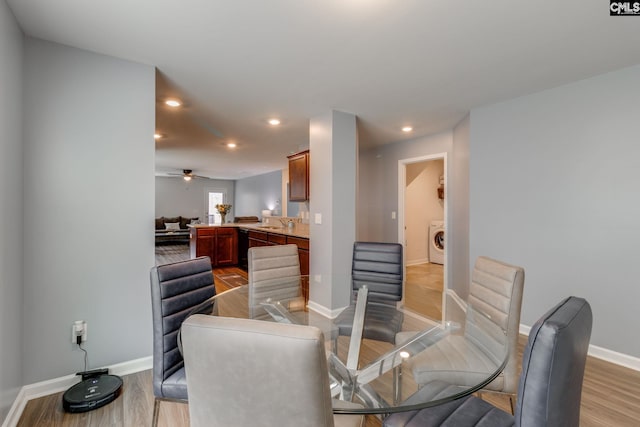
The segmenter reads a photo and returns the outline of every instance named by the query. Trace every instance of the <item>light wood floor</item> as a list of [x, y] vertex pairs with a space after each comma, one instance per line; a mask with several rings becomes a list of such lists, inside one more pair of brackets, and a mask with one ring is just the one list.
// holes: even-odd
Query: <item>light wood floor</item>
[[423, 315], [432, 319], [438, 319], [442, 318], [442, 298], [444, 278], [443, 266], [438, 264], [426, 263], [417, 265], [407, 266], [405, 273], [405, 308]]
[[[18, 426], [22, 427], [45, 426], [73, 427], [78, 426], [150, 426], [152, 417], [153, 399], [151, 370], [123, 376], [124, 385], [122, 394], [117, 400], [102, 408], [83, 414], [66, 414], [62, 408], [62, 392], [29, 401], [23, 413]], [[583, 386], [580, 426], [585, 427], [640, 427], [640, 372], [621, 367], [592, 357], [588, 357]], [[162, 401], [158, 426], [180, 427], [189, 425], [188, 405]], [[421, 268], [430, 268], [417, 266], [412, 273], [408, 271], [406, 280], [419, 284], [411, 290], [417, 295], [421, 292], [437, 291], [441, 285], [420, 281]], [[245, 271], [235, 268], [215, 270], [216, 284], [224, 287], [226, 282], [217, 278], [223, 276], [231, 287], [237, 283], [228, 277], [247, 275]], [[484, 393], [482, 398], [507, 411], [509, 407], [508, 399], [500, 395]], [[439, 308], [417, 300], [411, 309], [430, 316]], [[372, 415], [366, 418], [366, 427], [381, 427], [381, 421]], [[528, 337], [520, 336], [519, 343], [519, 360]], [[407, 300], [414, 298], [407, 285]], [[367, 345], [382, 345], [384, 344], [363, 343], [363, 352]], [[345, 349], [348, 344], [340, 342], [339, 349]], [[417, 281], [409, 277], [415, 272]]]
[[[124, 384], [122, 395], [115, 401], [100, 409], [82, 414], [67, 414], [62, 409], [62, 392], [29, 401], [17, 426], [23, 427], [46, 426], [72, 427], [81, 426], [149, 426], [151, 422], [153, 402], [151, 371], [145, 371], [123, 377]], [[640, 372], [628, 369], [589, 357], [586, 366], [582, 397], [581, 427], [640, 427]], [[189, 425], [188, 407], [181, 403], [161, 402], [159, 426], [177, 427]], [[506, 411], [510, 410], [508, 400], [503, 396], [486, 393], [481, 397]], [[368, 416], [366, 427], [377, 427], [382, 424], [376, 417]], [[520, 355], [526, 341], [526, 337], [521, 336], [519, 346]]]

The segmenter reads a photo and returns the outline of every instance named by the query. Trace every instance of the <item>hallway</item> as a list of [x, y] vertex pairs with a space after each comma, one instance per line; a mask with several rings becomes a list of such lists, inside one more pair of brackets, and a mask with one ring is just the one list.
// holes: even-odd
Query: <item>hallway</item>
[[433, 319], [441, 319], [442, 315], [442, 304], [443, 282], [444, 273], [443, 269], [443, 265], [431, 263], [425, 263], [406, 267], [405, 284], [405, 308]]

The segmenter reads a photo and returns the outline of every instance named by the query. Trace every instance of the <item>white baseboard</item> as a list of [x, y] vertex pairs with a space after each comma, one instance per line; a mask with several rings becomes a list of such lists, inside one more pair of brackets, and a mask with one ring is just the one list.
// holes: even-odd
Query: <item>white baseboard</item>
[[312, 310], [328, 318], [333, 319], [337, 317], [346, 307], [338, 308], [340, 309], [329, 310], [328, 308], [313, 301], [308, 301], [307, 307]]
[[[588, 355], [608, 362], [628, 368], [633, 370], [640, 371], [640, 358], [628, 355], [590, 344], [588, 350]], [[531, 327], [520, 323], [519, 333], [528, 337]]]
[[[12, 427], [16, 426], [28, 401], [37, 398], [63, 391], [80, 381], [80, 377], [76, 375], [69, 375], [40, 382], [23, 386], [19, 392], [1, 427]], [[152, 356], [146, 357], [116, 364], [107, 367], [111, 374], [122, 376], [138, 372], [152, 368], [153, 360]]]

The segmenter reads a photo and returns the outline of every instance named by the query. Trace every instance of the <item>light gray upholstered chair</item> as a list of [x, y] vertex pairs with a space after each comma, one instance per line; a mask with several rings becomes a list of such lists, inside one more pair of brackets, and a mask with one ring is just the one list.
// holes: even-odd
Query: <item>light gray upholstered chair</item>
[[249, 312], [250, 318], [263, 318], [269, 315], [259, 303], [269, 298], [282, 302], [301, 300], [300, 283], [300, 269], [298, 247], [293, 244], [285, 245], [263, 246], [253, 247], [248, 250], [248, 284]]
[[202, 315], [193, 315], [184, 322], [181, 333], [189, 395], [190, 422], [192, 427], [248, 427], [271, 426], [285, 427], [362, 426], [363, 416], [347, 415], [333, 415], [325, 350], [324, 336], [318, 328], [292, 324]]
[[[550, 310], [534, 324], [530, 332], [527, 345], [524, 350], [517, 396], [517, 404], [514, 416], [500, 410], [487, 402], [472, 396], [423, 410], [393, 414], [384, 420], [384, 427], [409, 427], [450, 426], [468, 427], [477, 426], [505, 427], [509, 426], [528, 427], [579, 427], [582, 384], [592, 326], [592, 313], [588, 301], [577, 297], [569, 297]], [[422, 401], [426, 392], [437, 398], [440, 391], [453, 386], [437, 381], [427, 385], [407, 400], [407, 404]]]
[[363, 331], [363, 338], [388, 342], [395, 345], [396, 339], [396, 334], [401, 330], [404, 317], [403, 312], [396, 309], [396, 303], [402, 299], [404, 271], [402, 245], [395, 243], [363, 242], [354, 242], [352, 265], [352, 304], [340, 313], [333, 322], [338, 326], [340, 335], [351, 335], [356, 305], [357, 293], [362, 286], [367, 286], [368, 294]]
[[160, 404], [162, 400], [186, 402], [188, 397], [183, 358], [179, 350], [177, 338], [180, 327], [185, 318], [196, 308], [205, 301], [215, 295], [214, 279], [209, 256], [195, 259], [152, 267], [150, 274], [153, 329], [153, 390], [155, 398], [152, 424], [157, 426]]
[[[502, 330], [506, 331], [507, 346], [509, 351], [508, 361], [502, 373], [484, 389], [509, 394], [513, 409], [513, 397], [517, 390], [518, 373], [517, 368], [517, 348], [524, 281], [524, 268], [511, 265], [483, 256], [477, 258], [473, 271], [467, 303], [475, 310], [484, 314]], [[481, 323], [476, 323], [475, 318], [470, 316], [465, 323], [464, 335], [450, 337], [437, 343], [408, 361], [407, 366], [411, 368], [416, 382], [420, 385], [436, 380], [440, 380], [455, 384], [458, 379], [451, 377], [451, 373], [461, 369], [470, 370], [476, 365], [481, 373], [483, 367], [495, 364], [495, 355], [502, 352], [502, 343], [493, 341], [490, 334], [485, 333]], [[414, 334], [403, 332], [398, 335], [398, 342], [404, 342]], [[461, 358], [444, 357], [452, 354], [460, 354]], [[464, 355], [474, 355], [470, 359]]]

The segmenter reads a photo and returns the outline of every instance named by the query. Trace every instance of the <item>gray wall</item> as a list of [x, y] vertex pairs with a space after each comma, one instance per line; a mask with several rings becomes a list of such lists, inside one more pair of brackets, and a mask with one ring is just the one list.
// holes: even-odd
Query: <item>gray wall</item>
[[163, 216], [168, 217], [184, 216], [193, 218], [198, 217], [202, 221], [206, 221], [208, 212], [206, 212], [208, 205], [208, 191], [219, 191], [226, 192], [226, 202], [234, 205], [232, 209], [231, 214], [227, 219], [229, 221], [234, 214], [236, 207], [234, 203], [234, 181], [230, 180], [219, 180], [196, 178], [188, 182], [181, 177], [155, 177], [155, 216], [159, 217]]
[[[340, 280], [350, 275], [353, 246], [356, 235], [356, 193], [358, 168], [357, 163], [358, 147], [356, 118], [353, 114], [336, 111], [332, 111], [310, 119], [310, 199], [309, 203], [310, 215], [310, 271], [311, 275], [310, 296], [311, 301], [331, 310], [336, 310], [347, 306], [350, 301], [351, 287], [349, 281]], [[321, 224], [316, 224], [314, 219], [316, 214], [321, 215]]]
[[88, 320], [88, 340], [86, 344], [92, 368], [152, 355], [152, 338], [149, 287], [149, 270], [154, 263], [153, 223], [154, 217], [154, 160], [155, 68], [44, 41], [28, 38], [25, 45], [24, 142], [24, 296], [23, 317], [25, 338], [22, 350], [24, 382], [28, 384], [77, 372], [83, 368], [83, 354], [70, 341], [70, 328], [74, 320]]
[[276, 171], [247, 178], [235, 181], [235, 204], [233, 208], [235, 213], [233, 216], [257, 216], [261, 219], [261, 211], [275, 205], [277, 200], [279, 200], [281, 211], [283, 206], [282, 195], [282, 171]]
[[23, 383], [21, 354], [23, 331], [21, 321], [23, 304], [22, 293], [22, 226], [23, 222], [22, 199], [23, 184], [22, 157], [22, 104], [23, 36], [5, 2], [0, 0], [0, 95], [0, 281], [0, 421], [4, 419]]
[[468, 294], [470, 281], [469, 254], [469, 135], [470, 131], [469, 124], [470, 120], [468, 115], [454, 129], [452, 155], [450, 159], [449, 178], [449, 187], [456, 190], [448, 192], [450, 219], [447, 232], [449, 241], [449, 250], [450, 273], [451, 279], [448, 284], [449, 289], [455, 291], [457, 295], [466, 300]]
[[640, 65], [516, 99], [472, 110], [470, 124], [470, 258], [487, 255], [523, 266], [526, 272], [522, 322], [529, 325], [560, 299], [569, 295], [583, 296], [591, 302], [594, 313], [592, 344], [636, 357], [640, 357], [640, 342], [637, 338], [640, 265], [638, 259], [640, 236], [640, 147], [638, 136], [638, 119], [640, 115]]

